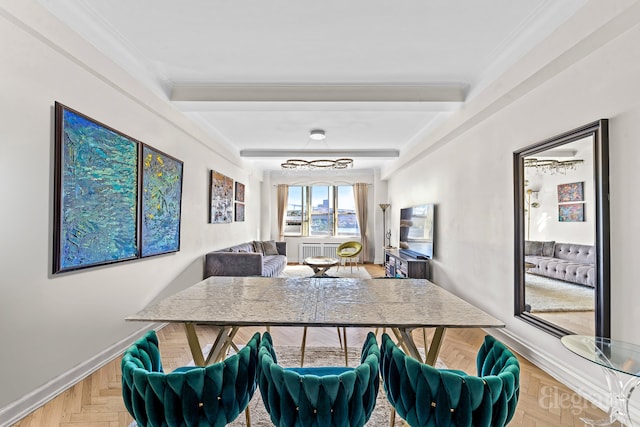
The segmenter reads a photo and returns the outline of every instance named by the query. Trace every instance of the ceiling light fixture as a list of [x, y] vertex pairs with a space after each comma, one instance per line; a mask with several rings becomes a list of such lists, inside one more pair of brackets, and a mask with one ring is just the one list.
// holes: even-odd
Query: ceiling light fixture
[[330, 170], [328, 169], [337, 170], [353, 168], [353, 159], [345, 158], [333, 160], [326, 159], [310, 160], [310, 161], [299, 159], [289, 159], [285, 162], [281, 164], [281, 167], [286, 170]]
[[[334, 160], [326, 159], [309, 160], [297, 159], [289, 159], [280, 165], [284, 171], [304, 170], [342, 170], [354, 167], [353, 166], [353, 159], [349, 158], [339, 158]], [[311, 139], [318, 141], [324, 140], [326, 136], [324, 130], [320, 129], [312, 129], [309, 135]]]
[[548, 159], [524, 158], [524, 168], [534, 168], [540, 172], [553, 174], [558, 173], [566, 174], [567, 170], [575, 170], [577, 165], [584, 163], [584, 160], [578, 159], [563, 161]]
[[311, 139], [319, 141], [320, 140], [324, 140], [326, 136], [325, 135], [325, 131], [321, 129], [314, 129], [310, 131], [310, 137]]

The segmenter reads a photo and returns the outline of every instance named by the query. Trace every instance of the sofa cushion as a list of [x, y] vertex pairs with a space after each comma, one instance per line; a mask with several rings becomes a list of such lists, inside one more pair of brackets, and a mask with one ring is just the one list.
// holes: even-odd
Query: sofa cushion
[[265, 255], [263, 258], [263, 263], [262, 276], [269, 277], [275, 277], [279, 276], [286, 266], [287, 262], [286, 256], [280, 255]]
[[525, 245], [524, 252], [525, 256], [529, 255], [534, 256], [542, 256], [553, 257], [555, 241], [525, 241]]
[[552, 257], [554, 253], [555, 241], [545, 241], [541, 243], [543, 243], [542, 250], [542, 256], [545, 256]]
[[263, 241], [262, 243], [263, 253], [265, 256], [274, 255], [279, 255], [278, 250], [276, 244], [277, 243], [273, 240], [269, 241]]
[[246, 253], [255, 252], [254, 249], [253, 245], [249, 241], [248, 243], [244, 243], [236, 245], [226, 248], [218, 250], [217, 252], [231, 252]]
[[536, 241], [525, 241], [524, 254], [526, 256], [541, 256], [542, 254], [543, 245], [542, 242]]
[[595, 264], [595, 247], [590, 245], [583, 245], [567, 243], [556, 243], [554, 251], [553, 257], [565, 260], [572, 261], [584, 264]]

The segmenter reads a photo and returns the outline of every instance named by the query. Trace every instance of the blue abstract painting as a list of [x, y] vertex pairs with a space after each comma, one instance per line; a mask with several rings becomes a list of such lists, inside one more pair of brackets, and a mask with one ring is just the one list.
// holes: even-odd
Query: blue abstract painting
[[144, 144], [142, 158], [142, 241], [141, 245], [142, 257], [177, 251], [179, 250], [180, 240], [180, 228], [182, 177], [183, 163]]
[[138, 157], [138, 142], [57, 103], [56, 114], [57, 183], [55, 238], [56, 243], [54, 272], [66, 271], [139, 257], [137, 233], [138, 187], [137, 177]]

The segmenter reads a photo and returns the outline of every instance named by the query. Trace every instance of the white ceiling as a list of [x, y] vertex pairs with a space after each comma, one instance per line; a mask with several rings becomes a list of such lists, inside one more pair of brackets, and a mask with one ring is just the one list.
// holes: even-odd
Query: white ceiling
[[[582, 6], [586, 0], [348, 0], [311, 1], [307, 0], [181, 0], [39, 0], [50, 11], [121, 66], [205, 128], [217, 140], [244, 156], [260, 149], [262, 157], [246, 157], [259, 168], [276, 169], [288, 157], [305, 157], [304, 150], [328, 150], [325, 157], [335, 150], [354, 151], [355, 168], [381, 167], [395, 158], [371, 158], [362, 155], [362, 150], [408, 150], [509, 66], [546, 37]], [[327, 140], [318, 143], [308, 139], [308, 132], [316, 127], [326, 130]]]

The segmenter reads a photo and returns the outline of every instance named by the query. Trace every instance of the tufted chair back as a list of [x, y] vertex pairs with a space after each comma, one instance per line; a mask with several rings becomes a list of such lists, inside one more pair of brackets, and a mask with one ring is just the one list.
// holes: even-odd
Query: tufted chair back
[[122, 374], [122, 390], [125, 406], [140, 427], [172, 426], [223, 426], [234, 420], [247, 406], [257, 386], [257, 357], [260, 334], [256, 333], [248, 343], [237, 353], [220, 362], [204, 367], [181, 367], [170, 373], [164, 373], [161, 363], [157, 337], [155, 331], [150, 331], [125, 351], [121, 364]]
[[368, 421], [375, 406], [379, 385], [379, 348], [374, 335], [369, 333], [364, 343], [361, 355], [361, 364], [354, 368], [342, 367], [326, 367], [284, 368], [278, 364], [270, 333], [264, 333], [259, 352], [259, 387], [263, 402], [272, 422], [279, 427], [307, 426], [312, 427], [355, 427], [362, 426]]
[[430, 426], [435, 427], [454, 426], [459, 427], [504, 426], [513, 418], [519, 395], [519, 378], [520, 366], [515, 356], [502, 343], [487, 335], [477, 357], [478, 376], [468, 375], [461, 371], [443, 370], [421, 363], [400, 350], [387, 334], [383, 334], [381, 350], [381, 373], [387, 398], [398, 414], [412, 427]]

